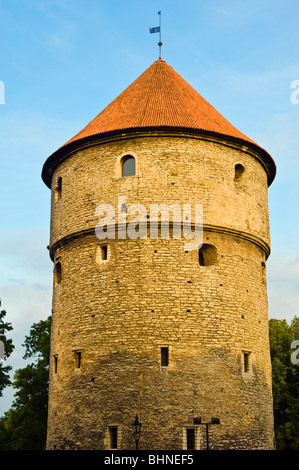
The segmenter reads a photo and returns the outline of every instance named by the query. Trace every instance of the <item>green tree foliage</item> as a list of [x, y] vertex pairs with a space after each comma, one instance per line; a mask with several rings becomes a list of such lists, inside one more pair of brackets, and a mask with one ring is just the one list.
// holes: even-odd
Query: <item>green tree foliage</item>
[[273, 391], [276, 446], [277, 450], [299, 450], [299, 343], [295, 342], [299, 340], [299, 318], [295, 316], [290, 325], [284, 320], [271, 319], [269, 323], [270, 327], [270, 342], [272, 366], [272, 375]]
[[4, 346], [4, 357], [0, 359], [4, 359], [0, 363], [0, 397], [3, 396], [3, 391], [5, 387], [11, 384], [9, 373], [12, 367], [8, 365], [5, 365], [5, 361], [11, 354], [14, 348], [12, 341], [13, 340], [6, 337], [7, 332], [13, 330], [12, 323], [4, 322], [4, 318], [6, 315], [6, 311], [2, 310], [0, 313], [0, 340]]
[[24, 359], [32, 358], [33, 362], [21, 369], [16, 370], [12, 385], [16, 391], [14, 395], [14, 401], [11, 408], [0, 420], [0, 449], [11, 450], [41, 450], [45, 449], [46, 435], [48, 390], [49, 360], [51, 316], [48, 319], [32, 325], [29, 336], [25, 336], [25, 341], [23, 345], [25, 349]]

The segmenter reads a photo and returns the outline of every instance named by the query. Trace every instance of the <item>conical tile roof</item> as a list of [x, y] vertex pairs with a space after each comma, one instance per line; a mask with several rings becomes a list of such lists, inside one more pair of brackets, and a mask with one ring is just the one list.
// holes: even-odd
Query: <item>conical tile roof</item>
[[49, 187], [52, 173], [59, 160], [64, 159], [64, 154], [75, 149], [81, 145], [105, 134], [136, 130], [155, 129], [168, 129], [185, 130], [212, 135], [240, 141], [250, 146], [259, 153], [267, 168], [269, 185], [273, 181], [276, 169], [275, 164], [269, 154], [231, 124], [170, 66], [163, 60], [159, 59], [155, 62], [129, 86], [84, 128], [49, 157], [43, 167], [42, 178]]
[[82, 130], [66, 144], [93, 135], [112, 131], [136, 128], [157, 127], [171, 127], [195, 129], [209, 131], [243, 139], [252, 142], [249, 138], [235, 128], [167, 63], [160, 59], [155, 62]]

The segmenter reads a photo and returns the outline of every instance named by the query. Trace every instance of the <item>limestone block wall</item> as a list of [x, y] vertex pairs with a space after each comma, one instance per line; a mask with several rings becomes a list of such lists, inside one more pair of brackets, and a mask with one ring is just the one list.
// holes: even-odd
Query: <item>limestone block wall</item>
[[[125, 195], [128, 205], [139, 202], [147, 207], [149, 213], [149, 204], [188, 204], [201, 203], [204, 208], [204, 224], [221, 226], [245, 232], [261, 239], [269, 245], [269, 224], [267, 194], [267, 174], [259, 161], [247, 150], [200, 139], [179, 137], [153, 137], [149, 136], [106, 143], [79, 151], [60, 164], [54, 173], [52, 181], [52, 201], [51, 246], [63, 237], [82, 230], [93, 229], [98, 221], [94, 211], [99, 204], [111, 204], [117, 209], [118, 196]], [[136, 176], [121, 178], [121, 158], [129, 153], [136, 158]], [[235, 181], [235, 165], [243, 165], [244, 171], [241, 178]], [[57, 182], [62, 177], [61, 197], [55, 203]]]
[[[261, 163], [247, 152], [214, 142], [178, 137], [144, 137], [105, 144], [80, 151], [60, 164], [53, 177], [52, 188], [51, 252], [55, 268], [53, 296], [48, 435], [48, 448], [104, 449], [111, 447], [110, 429], [117, 428], [117, 449], [133, 449], [135, 445], [131, 425], [136, 413], [142, 423], [141, 449], [181, 450], [187, 446], [186, 429], [196, 429], [196, 449], [206, 448], [204, 426], [194, 426], [194, 418], [200, 416], [209, 421], [212, 416], [219, 417], [222, 423], [211, 430], [210, 443], [214, 449], [273, 449], [273, 423], [265, 264], [269, 248], [269, 232], [267, 198], [267, 175]], [[112, 239], [100, 241], [94, 233], [96, 223], [95, 208], [101, 203], [117, 204], [117, 195], [126, 195], [128, 205], [139, 202], [148, 207], [152, 203], [203, 204], [204, 226], [203, 242], [216, 248], [211, 265], [203, 265], [198, 250], [186, 251], [184, 239], [151, 239], [148, 231], [146, 239]], [[120, 160], [126, 153], [136, 157], [136, 176], [121, 178]], [[235, 181], [235, 164], [242, 164], [245, 172]], [[168, 364], [161, 363], [161, 348], [168, 349]], [[107, 259], [102, 259], [101, 251], [105, 247]], [[61, 187], [57, 186], [58, 178], [62, 178]]]

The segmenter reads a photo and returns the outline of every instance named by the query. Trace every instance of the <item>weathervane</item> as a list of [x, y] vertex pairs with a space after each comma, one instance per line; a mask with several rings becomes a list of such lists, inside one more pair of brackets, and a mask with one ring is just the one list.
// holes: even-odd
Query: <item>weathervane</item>
[[159, 40], [158, 44], [159, 48], [159, 59], [161, 59], [161, 48], [162, 44], [161, 37], [161, 11], [158, 11], [159, 19], [159, 26], [157, 27], [149, 28], [149, 32], [152, 33], [159, 33]]

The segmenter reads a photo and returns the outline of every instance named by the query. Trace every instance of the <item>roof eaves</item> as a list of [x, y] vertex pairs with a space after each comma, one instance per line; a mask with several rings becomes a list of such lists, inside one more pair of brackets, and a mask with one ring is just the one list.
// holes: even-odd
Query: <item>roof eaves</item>
[[189, 127], [156, 126], [150, 127], [144, 127], [125, 127], [121, 129], [113, 129], [107, 132], [92, 134], [67, 143], [62, 146], [51, 155], [47, 159], [43, 166], [42, 173], [42, 179], [47, 186], [51, 189], [51, 181], [53, 173], [57, 166], [66, 158], [73, 154], [77, 150], [95, 145], [99, 143], [99, 139], [104, 142], [113, 140], [116, 138], [130, 138], [134, 132], [134, 137], [141, 137], [149, 135], [156, 131], [171, 134], [177, 134], [187, 133], [194, 137], [209, 137], [217, 140], [229, 142], [231, 144], [237, 144], [243, 147], [247, 147], [261, 157], [260, 160], [263, 163], [268, 176], [268, 187], [272, 184], [276, 174], [276, 166], [274, 161], [270, 155], [264, 149], [253, 142], [234, 136], [211, 131], [207, 129], [201, 129]]

